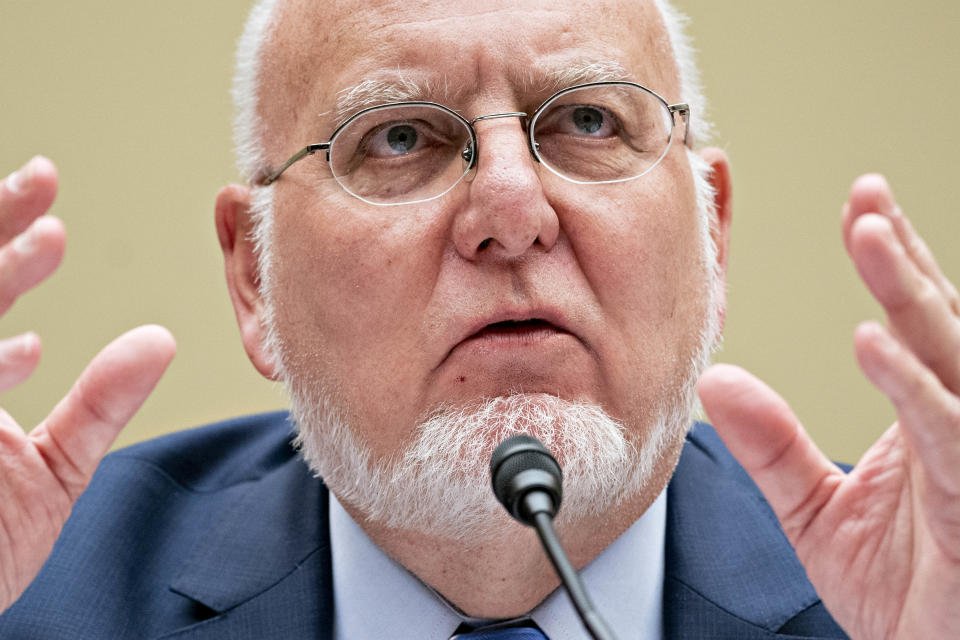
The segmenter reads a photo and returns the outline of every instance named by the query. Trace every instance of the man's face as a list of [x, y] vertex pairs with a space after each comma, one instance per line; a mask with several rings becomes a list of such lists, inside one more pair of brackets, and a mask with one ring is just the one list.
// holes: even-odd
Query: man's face
[[[415, 205], [379, 207], [358, 201], [340, 188], [319, 156], [296, 163], [276, 184], [273, 234], [272, 297], [285, 368], [302, 388], [329, 395], [375, 457], [387, 461], [412, 442], [414, 424], [439, 406], [469, 408], [483, 399], [515, 393], [549, 394], [597, 405], [631, 429], [631, 437], [640, 445], [658, 406], [687, 374], [690, 354], [696, 350], [707, 307], [707, 273], [688, 159], [677, 139], [660, 165], [636, 181], [605, 185], [580, 185], [566, 182], [537, 165], [529, 150], [518, 118], [478, 121], [478, 165], [475, 176], [439, 199]], [[262, 98], [268, 155], [275, 163], [307, 143], [326, 140], [339, 122], [337, 97], [365, 80], [422, 89], [417, 98], [443, 103], [469, 119], [485, 114], [533, 110], [555, 90], [558, 76], [593, 65], [623, 67], [629, 78], [676, 102], [680, 93], [663, 24], [653, 5], [639, 2], [485, 2], [481, 11], [469, 3], [449, 2], [292, 3], [283, 13], [273, 50], [264, 63]]]

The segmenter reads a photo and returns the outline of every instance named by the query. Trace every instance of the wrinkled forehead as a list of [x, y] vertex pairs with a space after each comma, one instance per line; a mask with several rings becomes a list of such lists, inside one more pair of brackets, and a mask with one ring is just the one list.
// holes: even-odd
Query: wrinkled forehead
[[322, 136], [353, 111], [373, 103], [405, 99], [438, 101], [472, 116], [471, 109], [502, 111], [533, 109], [531, 104], [566, 86], [590, 81], [623, 79], [640, 82], [673, 102], [679, 98], [677, 75], [663, 19], [651, 0], [487, 0], [477, 3], [454, 0], [364, 0], [287, 0], [278, 6], [277, 23], [261, 57], [260, 113], [267, 130], [268, 152], [280, 152], [305, 144], [302, 135]]

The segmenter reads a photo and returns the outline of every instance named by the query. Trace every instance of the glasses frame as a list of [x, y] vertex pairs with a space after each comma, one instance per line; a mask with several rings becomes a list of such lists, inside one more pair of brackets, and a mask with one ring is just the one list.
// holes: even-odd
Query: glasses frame
[[[630, 81], [605, 81], [579, 84], [561, 90], [548, 97], [530, 116], [525, 112], [508, 112], [482, 115], [468, 120], [452, 109], [438, 103], [427, 101], [404, 101], [387, 103], [362, 109], [348, 118], [335, 128], [328, 141], [306, 145], [294, 154], [276, 170], [270, 173], [265, 172], [252, 182], [257, 186], [265, 187], [273, 183], [291, 166], [302, 159], [323, 151], [326, 161], [330, 163], [330, 150], [341, 132], [353, 122], [368, 113], [399, 106], [422, 106], [436, 108], [452, 116], [465, 126], [470, 135], [470, 143], [460, 154], [468, 164], [462, 175], [444, 191], [428, 198], [408, 202], [386, 203], [370, 201], [352, 192], [333, 174], [334, 179], [349, 194], [365, 202], [378, 206], [390, 206], [426, 202], [443, 196], [456, 186], [477, 164], [478, 138], [474, 124], [483, 120], [510, 117], [519, 117], [526, 134], [529, 149], [534, 159], [560, 178], [575, 184], [604, 184], [624, 182], [636, 179], [648, 173], [658, 165], [668, 153], [673, 141], [673, 135], [680, 117], [684, 127], [682, 143], [690, 147], [689, 128], [690, 108], [687, 103], [670, 104], [661, 96], [645, 86]], [[663, 152], [646, 170], [634, 176], [601, 181], [582, 181], [571, 178], [559, 172], [539, 156], [539, 144], [535, 141], [533, 133], [537, 119], [553, 101], [571, 92], [595, 87], [616, 85], [638, 88], [658, 100], [669, 113], [671, 120], [670, 133]]]

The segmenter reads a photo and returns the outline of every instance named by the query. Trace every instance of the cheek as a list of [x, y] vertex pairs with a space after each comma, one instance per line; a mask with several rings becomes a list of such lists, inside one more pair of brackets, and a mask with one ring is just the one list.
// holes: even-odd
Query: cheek
[[602, 186], [587, 200], [568, 202], [567, 231], [579, 264], [601, 306], [620, 328], [645, 326], [658, 330], [684, 309], [693, 283], [700, 283], [702, 278], [700, 236], [695, 201], [687, 172], [682, 167], [662, 166], [663, 174], [673, 178], [658, 180], [645, 176], [632, 183]]
[[278, 215], [275, 230], [276, 282], [280, 284], [275, 295], [279, 328], [286, 346], [285, 354], [293, 372], [321, 382], [336, 381], [338, 391], [350, 397], [362, 394], [375, 406], [377, 394], [394, 395], [382, 380], [393, 378], [398, 386], [407, 376], [411, 352], [415, 352], [422, 307], [427, 303], [440, 260], [431, 240], [432, 230], [416, 215], [400, 215], [393, 207], [359, 211], [350, 203], [335, 210], [331, 206], [309, 210], [289, 206], [278, 211], [304, 211], [295, 215]]
[[685, 163], [665, 163], [659, 176], [647, 175], [631, 183], [601, 187], [588, 198], [575, 194], [563, 204], [567, 222], [565, 229], [582, 273], [601, 313], [606, 328], [601, 352], [605, 382], [616, 400], [615, 413], [622, 417], [648, 414], [656, 399], [671, 391], [683, 375], [692, 350], [696, 348], [704, 310], [704, 274], [698, 216], [691, 179]]

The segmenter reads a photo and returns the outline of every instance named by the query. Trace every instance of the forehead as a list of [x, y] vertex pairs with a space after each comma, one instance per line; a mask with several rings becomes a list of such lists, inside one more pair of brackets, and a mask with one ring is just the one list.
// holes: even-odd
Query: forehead
[[[349, 99], [350, 92], [360, 87], [360, 100], [377, 100], [378, 89], [385, 98], [430, 99], [470, 112], [471, 107], [499, 110], [530, 108], [530, 101], [570, 84], [597, 79], [628, 79], [643, 83], [669, 100], [678, 99], [677, 80], [669, 42], [661, 16], [651, 0], [486, 0], [482, 3], [447, 0], [410, 1], [396, 0], [339, 1], [321, 0], [288, 0], [279, 6], [278, 22], [262, 58], [261, 112], [266, 126], [279, 125], [268, 139], [277, 140], [305, 127], [314, 128], [319, 135], [359, 101]], [[288, 147], [303, 142], [285, 142]]]

